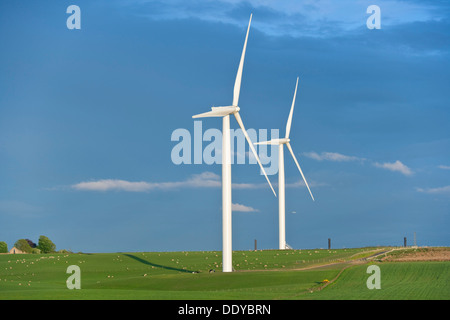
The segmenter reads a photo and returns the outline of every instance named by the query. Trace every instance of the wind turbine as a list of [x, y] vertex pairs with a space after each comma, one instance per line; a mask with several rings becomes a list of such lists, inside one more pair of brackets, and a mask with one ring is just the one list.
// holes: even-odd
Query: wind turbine
[[214, 117], [222, 117], [222, 180], [222, 216], [223, 250], [223, 272], [232, 272], [232, 204], [231, 161], [230, 138], [230, 115], [233, 114], [241, 129], [259, 165], [275, 196], [277, 196], [270, 182], [247, 132], [245, 128], [239, 113], [240, 109], [238, 105], [245, 54], [252, 16], [250, 16], [247, 32], [234, 86], [233, 101], [231, 106], [212, 107], [211, 111], [192, 116], [193, 118]]
[[309, 187], [304, 175], [291, 147], [290, 142], [289, 136], [291, 127], [293, 112], [296, 96], [298, 84], [298, 76], [292, 103], [286, 127], [286, 134], [285, 138], [279, 139], [273, 139], [269, 141], [259, 142], [254, 144], [262, 144], [279, 145], [279, 159], [278, 182], [278, 190], [279, 212], [279, 249], [284, 250], [287, 246], [286, 242], [285, 219], [285, 181], [284, 158], [284, 145], [286, 145], [292, 156], [308, 189], [308, 190], [314, 202], [314, 198]]

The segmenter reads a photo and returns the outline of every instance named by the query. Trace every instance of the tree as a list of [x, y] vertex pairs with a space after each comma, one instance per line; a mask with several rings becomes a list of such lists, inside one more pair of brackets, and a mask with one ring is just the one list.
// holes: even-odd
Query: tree
[[32, 241], [28, 239], [24, 239], [27, 241], [31, 248], [36, 248], [36, 244]]
[[31, 247], [26, 239], [19, 239], [14, 245], [15, 247], [23, 252], [30, 253], [32, 252], [32, 248]]
[[7, 253], [8, 251], [6, 242], [0, 241], [0, 253]]
[[41, 235], [39, 238], [38, 244], [37, 248], [43, 253], [48, 253], [53, 252], [56, 250], [56, 246], [55, 245], [48, 237]]

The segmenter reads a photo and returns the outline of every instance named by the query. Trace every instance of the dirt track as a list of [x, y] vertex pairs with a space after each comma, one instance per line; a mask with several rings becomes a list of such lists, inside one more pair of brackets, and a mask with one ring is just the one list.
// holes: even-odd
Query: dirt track
[[398, 254], [393, 254], [383, 258], [381, 260], [386, 262], [391, 261], [405, 262], [412, 261], [450, 261], [450, 248], [442, 247], [443, 248], [436, 247], [438, 248], [422, 248], [410, 249], [402, 252]]
[[[375, 253], [369, 257], [340, 263], [336, 263], [318, 266], [312, 266], [304, 269], [320, 268], [332, 265], [341, 265], [342, 268], [335, 278], [317, 287], [309, 289], [306, 292], [320, 291], [338, 279], [344, 270], [353, 265], [366, 263], [375, 258], [386, 255], [379, 260], [388, 262], [391, 261], [405, 262], [420, 261], [450, 261], [450, 248], [446, 247], [441, 248], [413, 248], [409, 249], [403, 248], [397, 248]], [[304, 294], [305, 292], [300, 293]]]
[[[417, 261], [450, 261], [450, 247], [429, 247], [407, 248], [400, 247], [396, 248], [393, 248], [380, 251], [375, 249], [373, 254], [364, 258], [350, 259], [345, 261], [315, 264], [306, 267], [287, 269], [291, 271], [297, 271], [326, 268], [332, 266], [338, 266], [343, 268], [341, 272], [348, 267], [355, 265], [364, 264], [375, 260], [386, 262], [392, 262], [396, 261], [400, 262]], [[267, 270], [240, 270], [237, 272], [273, 271], [271, 272], [282, 271], [286, 271], [286, 269], [271, 269]]]
[[[365, 264], [375, 260], [390, 262], [396, 261], [400, 262], [417, 261], [450, 261], [450, 247], [433, 247], [429, 248], [425, 247], [411, 248], [405, 248], [399, 247], [379, 251], [375, 249], [373, 254], [367, 257], [347, 260], [347, 261], [313, 265], [302, 268], [289, 269], [298, 271], [325, 268], [332, 266], [341, 268], [338, 274], [334, 278], [329, 281], [324, 282], [320, 285], [298, 293], [294, 296], [299, 296], [316, 291], [320, 291], [337, 280], [343, 272], [345, 270], [351, 266]], [[286, 271], [279, 269], [265, 270], [268, 271]], [[250, 273], [255, 271], [246, 271]]]

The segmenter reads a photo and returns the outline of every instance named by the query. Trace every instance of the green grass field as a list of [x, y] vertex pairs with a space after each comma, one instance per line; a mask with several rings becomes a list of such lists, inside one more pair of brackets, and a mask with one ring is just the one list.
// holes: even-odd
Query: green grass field
[[375, 289], [369, 290], [366, 285], [366, 280], [370, 274], [366, 274], [367, 265], [360, 265], [346, 269], [337, 280], [319, 293], [315, 298], [320, 299], [358, 299], [369, 300], [378, 299], [385, 300], [389, 299], [404, 300], [446, 300], [450, 299], [450, 262], [390, 262], [376, 264], [380, 267], [381, 279], [381, 289], [377, 290]]
[[[350, 266], [350, 261], [366, 257], [384, 248], [358, 248], [354, 249], [324, 250], [291, 250], [237, 251], [233, 252], [233, 263], [236, 273], [221, 273], [221, 252], [161, 252], [73, 254], [21, 255], [0, 255], [0, 299], [44, 299], [140, 299], [181, 300], [212, 299], [222, 300], [243, 299], [278, 299], [282, 300], [301, 299], [450, 299], [450, 262], [380, 262], [382, 288], [378, 290], [369, 290], [366, 286], [366, 281], [369, 276], [366, 272], [367, 264]], [[69, 265], [78, 265], [81, 271], [81, 290], [69, 290], [66, 285], [66, 281], [70, 275], [66, 272]], [[325, 279], [333, 281], [320, 291]]]

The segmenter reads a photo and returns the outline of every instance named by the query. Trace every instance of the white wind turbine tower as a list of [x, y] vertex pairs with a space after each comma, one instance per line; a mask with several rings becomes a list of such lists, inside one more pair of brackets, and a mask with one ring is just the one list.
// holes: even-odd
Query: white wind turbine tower
[[233, 114], [250, 146], [250, 147], [274, 194], [276, 194], [272, 186], [260, 161], [253, 144], [250, 139], [239, 114], [239, 109], [238, 104], [241, 82], [245, 54], [248, 37], [252, 16], [250, 16], [247, 32], [234, 86], [233, 102], [231, 106], [212, 107], [211, 111], [193, 116], [193, 118], [212, 117], [222, 117], [223, 121], [222, 138], [222, 222], [223, 244], [223, 272], [232, 272], [232, 204], [231, 161], [230, 138], [230, 115]]
[[296, 96], [298, 84], [298, 77], [297, 79], [295, 90], [291, 108], [288, 119], [286, 127], [286, 134], [285, 138], [279, 139], [273, 139], [269, 141], [259, 142], [254, 144], [262, 144], [279, 145], [279, 159], [278, 182], [278, 189], [279, 211], [279, 249], [283, 250], [287, 248], [286, 240], [285, 221], [285, 181], [284, 158], [284, 145], [286, 145], [290, 152], [297, 166], [314, 202], [314, 198], [299, 164], [290, 145], [290, 141], [289, 136], [291, 127], [293, 112]]

